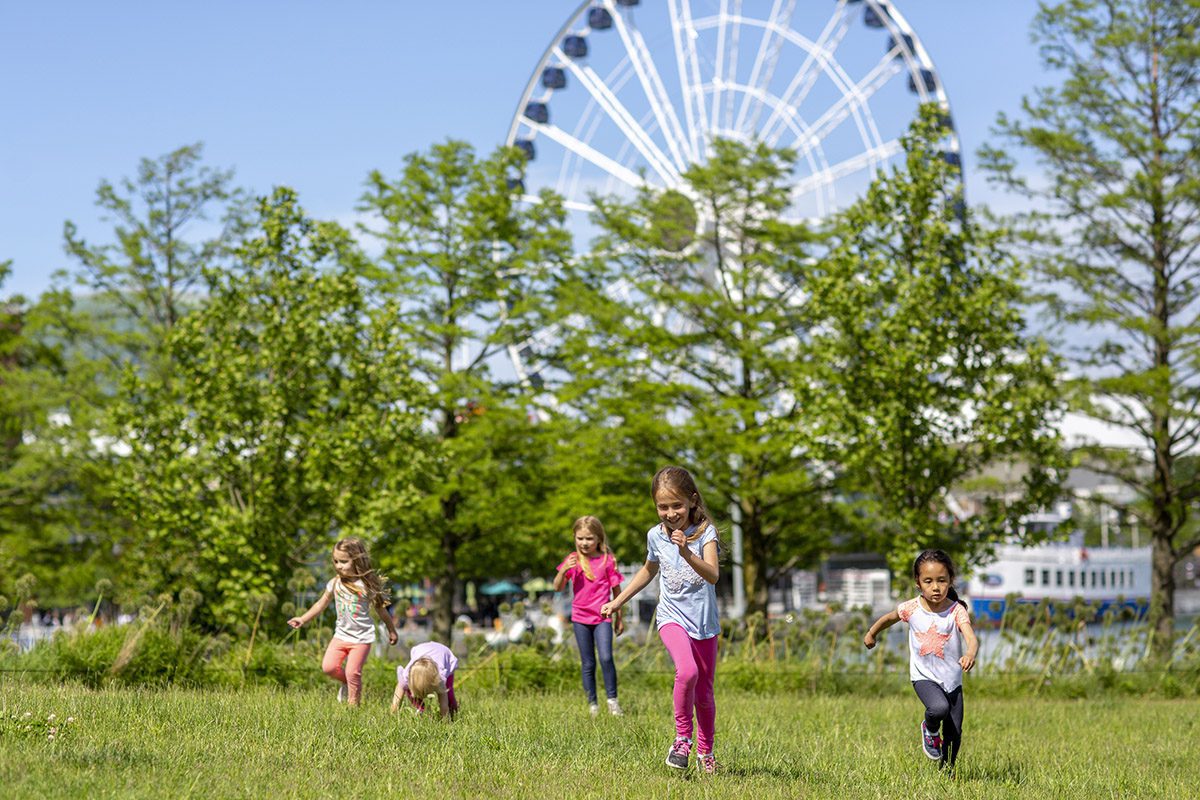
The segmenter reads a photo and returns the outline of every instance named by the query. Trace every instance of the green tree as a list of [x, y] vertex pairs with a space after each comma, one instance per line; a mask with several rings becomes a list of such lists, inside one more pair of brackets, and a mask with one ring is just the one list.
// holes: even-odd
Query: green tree
[[113, 577], [123, 562], [113, 549], [130, 523], [115, 509], [111, 477], [120, 459], [108, 413], [123, 370], [129, 363], [161, 375], [171, 372], [162, 355], [166, 335], [184, 313], [200, 301], [199, 271], [220, 261], [239, 233], [240, 195], [231, 185], [231, 173], [203, 166], [199, 144], [153, 159], [142, 160], [135, 177], [100, 184], [95, 199], [105, 221], [112, 224], [111, 241], [95, 244], [85, 241], [73, 223], [65, 223], [65, 247], [78, 266], [56, 274], [53, 287], [34, 301], [15, 301], [10, 356], [3, 383], [8, 422], [13, 426], [0, 506], [0, 566], [18, 562], [39, 578], [45, 604], [64, 605], [94, 601], [93, 586], [98, 578]]
[[[1018, 517], [1054, 500], [1063, 459], [1054, 427], [1061, 415], [1055, 363], [1045, 342], [1025, 332], [1023, 271], [1005, 246], [1004, 231], [983, 229], [965, 209], [958, 172], [938, 152], [945, 134], [937, 108], [926, 107], [904, 141], [905, 165], [874, 181], [866, 195], [837, 218], [828, 252], [814, 264], [808, 282], [814, 326], [811, 336], [817, 379], [795, 390], [826, 428], [822, 433], [838, 443], [846, 486], [860, 497], [868, 546], [889, 555], [896, 574], [905, 574], [917, 550], [941, 546], [970, 563], [987, 553], [990, 546], [1017, 528]], [[980, 477], [1000, 464], [1014, 467], [1021, 477], [1018, 485], [996, 494], [984, 490]], [[947, 491], [966, 494], [972, 481], [978, 507], [955, 518], [948, 512]]]
[[1024, 101], [1019, 118], [1000, 115], [997, 127], [1000, 138], [1032, 155], [1042, 173], [1030, 178], [1014, 157], [997, 148], [984, 149], [985, 161], [996, 181], [1027, 201], [1030, 212], [1017, 215], [1028, 231], [1051, 292], [1049, 306], [1063, 327], [1077, 410], [1134, 435], [1143, 444], [1135, 450], [1097, 445], [1081, 448], [1082, 463], [1127, 485], [1141, 498], [1138, 511], [1152, 541], [1152, 613], [1156, 628], [1155, 653], [1166, 657], [1172, 645], [1176, 563], [1200, 544], [1191, 506], [1200, 496], [1200, 481], [1194, 470], [1179, 470], [1179, 459], [1200, 447], [1200, 408], [1198, 297], [1200, 234], [1200, 2], [1196, 0], [1075, 0], [1042, 4], [1032, 27], [1045, 67], [1063, 75], [1060, 85], [1042, 88]]
[[125, 549], [146, 594], [196, 588], [204, 595], [208, 622], [228, 626], [242, 619], [249, 595], [277, 594], [298, 565], [348, 534], [374, 540], [404, 508], [417, 502], [412, 483], [426, 462], [418, 442], [423, 389], [411, 376], [406, 349], [391, 323], [400, 310], [392, 304], [371, 308], [361, 284], [362, 259], [344, 229], [306, 218], [290, 190], [280, 189], [260, 203], [255, 233], [236, 251], [237, 270], [206, 270], [207, 302], [175, 323], [162, 352], [173, 368], [167, 375], [130, 368], [114, 414], [130, 451], [119, 463], [120, 506], [134, 522]]
[[423, 412], [427, 421], [426, 453], [431, 461], [420, 484], [426, 500], [412, 510], [390, 538], [398, 565], [409, 577], [435, 576], [435, 635], [449, 642], [455, 604], [464, 579], [502, 575], [548, 558], [546, 534], [537, 530], [529, 510], [538, 506], [549, 482], [540, 474], [552, 441], [531, 416], [531, 399], [512, 375], [505, 349], [527, 337], [547, 278], [567, 262], [571, 247], [560, 204], [551, 195], [527, 208], [517, 203], [509, 182], [523, 170], [523, 156], [513, 148], [480, 159], [465, 143], [450, 141], [406, 157], [401, 175], [391, 180], [377, 171], [370, 176], [360, 207], [373, 218], [366, 230], [383, 244], [372, 280], [375, 297], [399, 304], [395, 322], [413, 356], [415, 373], [430, 389]]
[[643, 508], [638, 540], [655, 516], [646, 493], [653, 470], [671, 462], [693, 470], [710, 509], [720, 518], [739, 517], [744, 543], [742, 558], [748, 610], [764, 610], [773, 570], [815, 559], [827, 546], [835, 508], [824, 500], [829, 487], [822, 444], [808, 434], [816, 428], [790, 388], [803, 382], [811, 366], [802, 334], [809, 327], [804, 292], [813, 238], [806, 226], [786, 221], [794, 153], [718, 139], [708, 162], [688, 169], [679, 190], [642, 190], [630, 202], [597, 197], [595, 220], [602, 230], [591, 261], [575, 270], [557, 291], [562, 339], [553, 363], [568, 377], [557, 389], [562, 405], [608, 433], [610, 457], [595, 466], [617, 483], [635, 474]]

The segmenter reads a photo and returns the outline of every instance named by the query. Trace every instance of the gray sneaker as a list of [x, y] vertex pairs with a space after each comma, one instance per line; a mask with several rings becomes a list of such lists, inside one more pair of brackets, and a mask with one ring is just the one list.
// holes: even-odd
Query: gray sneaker
[[942, 744], [940, 736], [933, 734], [929, 732], [924, 721], [921, 722], [922, 745], [925, 755], [932, 760], [940, 760], [942, 757]]
[[689, 762], [689, 756], [692, 742], [688, 737], [677, 737], [669, 750], [665, 763], [671, 767], [679, 769], [687, 769]]

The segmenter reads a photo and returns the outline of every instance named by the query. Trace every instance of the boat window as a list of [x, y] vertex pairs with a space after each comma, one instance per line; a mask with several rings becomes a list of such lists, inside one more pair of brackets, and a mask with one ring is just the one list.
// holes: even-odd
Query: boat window
[[1055, 585], [1060, 587], [1064, 585], [1064, 575], [1062, 570], [1056, 570], [1056, 583]]
[[1025, 585], [1030, 586], [1035, 585], [1035, 569], [1031, 568], [1027, 568], [1025, 571], [1024, 578]]
[[1068, 586], [1073, 587], [1075, 586], [1075, 579], [1076, 575], [1074, 570], [1070, 570], [1068, 573]]

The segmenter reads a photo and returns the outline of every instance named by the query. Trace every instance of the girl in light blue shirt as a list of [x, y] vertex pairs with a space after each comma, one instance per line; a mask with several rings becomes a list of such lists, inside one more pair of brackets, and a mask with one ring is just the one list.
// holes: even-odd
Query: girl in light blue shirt
[[693, 714], [698, 732], [696, 740], [697, 764], [704, 773], [711, 774], [718, 768], [713, 752], [715, 717], [714, 683], [719, 629], [715, 587], [719, 577], [717, 530], [692, 477], [684, 468], [671, 466], [660, 469], [653, 478], [651, 491], [660, 522], [647, 532], [647, 561], [619, 595], [601, 608], [601, 615], [608, 618], [649, 583], [657, 573], [660, 577], [659, 603], [656, 613], [658, 632], [674, 663], [676, 672], [673, 693], [676, 728], [676, 737], [667, 754], [666, 765], [686, 770], [692, 746]]

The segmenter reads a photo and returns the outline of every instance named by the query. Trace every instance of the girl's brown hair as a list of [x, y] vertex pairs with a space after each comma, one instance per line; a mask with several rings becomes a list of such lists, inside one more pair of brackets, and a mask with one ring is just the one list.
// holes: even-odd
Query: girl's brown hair
[[408, 685], [413, 704], [419, 708], [424, 708], [425, 701], [429, 695], [437, 693], [441, 679], [436, 665], [433, 660], [427, 657], [423, 657], [415, 660], [408, 669]]
[[341, 577], [343, 585], [357, 593], [357, 589], [353, 584], [354, 580], [361, 581], [370, 602], [380, 605], [387, 605], [390, 601], [385, 577], [380, 575], [373, 567], [366, 544], [358, 538], [348, 536], [335, 543], [333, 550], [351, 558], [351, 573]]
[[689, 509], [687, 527], [695, 526], [695, 531], [686, 539], [689, 543], [700, 538], [710, 525], [716, 530], [716, 524], [701, 495], [691, 474], [684, 467], [668, 466], [659, 470], [652, 479], [651, 491], [652, 499], [657, 502], [659, 492], [666, 490], [693, 504]]
[[[578, 534], [582, 528], [595, 537], [599, 551], [611, 559], [612, 557], [607, 545], [606, 534], [602, 524], [596, 516], [586, 515], [577, 519], [573, 525], [573, 534]], [[588, 580], [594, 580], [595, 576], [591, 569], [590, 560], [577, 550], [579, 567]]]

